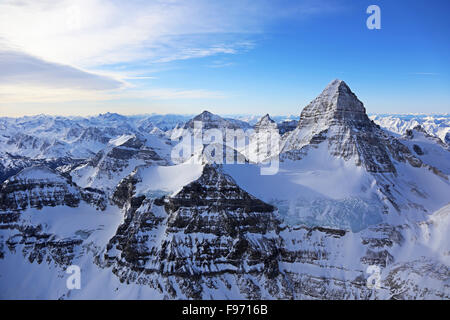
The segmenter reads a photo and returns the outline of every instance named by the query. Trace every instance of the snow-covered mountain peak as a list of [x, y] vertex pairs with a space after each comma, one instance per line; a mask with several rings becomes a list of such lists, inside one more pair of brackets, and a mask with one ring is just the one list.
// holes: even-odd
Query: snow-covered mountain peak
[[210, 112], [206, 110], [200, 114], [194, 117], [194, 120], [197, 121], [217, 121], [222, 119], [221, 117]]
[[125, 116], [115, 113], [106, 112], [108, 113], [100, 114], [96, 117], [99, 120], [118, 121], [127, 121], [127, 119]]
[[[351, 90], [345, 82], [341, 80], [334, 80], [323, 90], [321, 94], [310, 103], [302, 110], [297, 128], [287, 138], [283, 148], [285, 152], [292, 150], [299, 150], [308, 145], [312, 144], [316, 145], [326, 140], [328, 135], [333, 138], [329, 140], [329, 144], [336, 145], [351, 144], [347, 153], [344, 157], [348, 159], [356, 153], [358, 148], [354, 145], [357, 140], [356, 136], [361, 136], [374, 135], [377, 130], [376, 126], [368, 117], [363, 104]], [[347, 152], [339, 147], [334, 149]]]
[[[448, 144], [450, 116], [428, 117], [410, 115], [403, 118], [376, 116], [369, 119], [363, 105], [343, 80], [335, 80], [303, 110], [300, 121], [295, 117], [256, 115], [246, 122], [234, 115], [220, 116], [207, 111], [197, 115], [144, 115], [126, 116], [110, 113], [87, 118], [44, 116], [13, 118], [0, 117], [0, 287], [0, 298], [87, 299], [91, 298], [200, 299], [450, 299], [449, 247], [450, 205], [450, 155]], [[68, 290], [66, 269], [71, 265], [81, 266], [83, 280], [81, 290]], [[368, 267], [380, 267], [380, 290], [367, 287]], [[234, 129], [254, 128], [233, 140], [225, 136]], [[267, 161], [279, 170], [273, 175], [261, 175]]]
[[332, 98], [340, 91], [345, 92], [351, 92], [351, 91], [347, 84], [342, 80], [338, 79], [335, 79], [329, 83], [323, 91], [320, 96]]
[[[368, 118], [362, 103], [344, 82], [333, 81], [323, 92], [302, 111], [298, 127], [287, 136], [282, 147], [281, 160], [287, 162], [299, 162], [298, 166], [313, 162], [312, 170], [318, 172], [331, 167], [331, 162], [340, 161], [338, 168], [353, 168], [352, 175], [358, 173], [365, 177], [357, 188], [361, 190], [370, 190], [370, 199], [378, 198], [384, 207], [385, 212], [403, 211], [426, 212], [432, 211], [448, 202], [448, 197], [435, 191], [434, 186], [441, 185], [442, 190], [449, 190], [447, 173], [449, 169], [446, 165], [448, 157], [448, 152], [420, 132], [414, 131], [411, 138], [396, 138], [378, 126]], [[425, 176], [433, 181], [433, 185], [426, 183], [417, 183]], [[318, 165], [318, 158], [327, 158], [331, 159], [324, 165]], [[401, 190], [415, 190], [406, 196]], [[325, 195], [330, 194], [327, 189]], [[372, 181], [369, 185], [366, 181]]]
[[270, 114], [267, 114], [261, 118], [254, 126], [254, 127], [256, 131], [267, 130], [277, 130], [277, 126], [276, 122], [271, 119], [269, 115]]
[[270, 124], [275, 123], [275, 121], [271, 119], [270, 115], [268, 114], [267, 114], [261, 118], [255, 126], [267, 125]]
[[77, 207], [82, 200], [100, 208], [106, 208], [102, 191], [86, 190], [82, 190], [76, 186], [68, 179], [47, 167], [38, 165], [26, 168], [0, 185], [0, 213], [12, 211], [17, 212], [26, 210], [28, 208], [41, 208], [45, 206], [62, 206]]
[[351, 90], [345, 82], [341, 80], [334, 80], [324, 89], [322, 93], [307, 106], [303, 110], [300, 117], [299, 127], [304, 126], [310, 126], [311, 124], [330, 125], [335, 122], [339, 122], [351, 125], [356, 123], [366, 125], [370, 123], [363, 104]]
[[214, 114], [208, 111], [203, 111], [202, 113], [196, 116], [187, 122], [184, 127], [186, 129], [191, 128], [189, 129], [194, 129], [194, 122], [202, 122], [202, 128], [206, 130], [211, 129], [221, 129], [219, 130], [228, 129], [246, 129], [251, 126], [246, 122], [238, 120], [226, 118], [222, 118], [221, 116]]

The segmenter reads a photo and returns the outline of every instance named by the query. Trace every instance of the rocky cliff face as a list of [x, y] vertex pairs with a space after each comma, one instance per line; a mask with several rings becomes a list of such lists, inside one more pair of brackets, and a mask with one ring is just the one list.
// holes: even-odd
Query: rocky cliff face
[[[4, 240], [3, 247], [7, 247], [9, 251], [14, 253], [19, 249], [31, 264], [35, 261], [40, 264], [44, 261], [62, 266], [67, 266], [73, 260], [75, 248], [81, 245], [83, 238], [81, 234], [73, 234], [67, 237], [60, 237], [48, 231], [46, 223], [31, 222], [35, 213], [28, 213], [34, 210], [40, 211], [46, 208], [77, 208], [82, 204], [93, 207], [97, 210], [105, 210], [107, 203], [106, 196], [102, 191], [93, 189], [81, 189], [67, 178], [44, 166], [34, 166], [23, 170], [7, 180], [0, 187], [0, 230], [4, 230], [7, 236]], [[24, 212], [28, 212], [24, 218]]]
[[277, 124], [277, 125], [279, 132], [280, 135], [283, 135], [292, 131], [298, 126], [298, 121], [296, 120], [286, 120], [288, 121], [283, 121]]
[[9, 179], [2, 184], [0, 195], [1, 196], [0, 205], [1, 210], [6, 211], [14, 211], [23, 210], [27, 208], [41, 208], [45, 206], [51, 206], [66, 205], [70, 207], [77, 207], [81, 199], [80, 193], [74, 185], [69, 184], [67, 180], [45, 167], [31, 167], [24, 170]]
[[252, 161], [256, 163], [260, 163], [274, 156], [278, 156], [280, 150], [279, 147], [281, 140], [280, 132], [276, 123], [270, 118], [269, 114], [265, 114], [254, 126], [254, 134], [250, 138], [249, 153], [249, 157]]

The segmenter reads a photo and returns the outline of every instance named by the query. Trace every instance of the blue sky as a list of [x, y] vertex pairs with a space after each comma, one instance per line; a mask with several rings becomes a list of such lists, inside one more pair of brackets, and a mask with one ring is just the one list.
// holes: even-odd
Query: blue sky
[[[13, 116], [43, 113], [67, 115], [90, 115], [108, 111], [126, 114], [149, 113], [198, 113], [205, 109], [222, 114], [240, 113], [255, 114], [297, 114], [334, 78], [344, 79], [363, 102], [370, 113], [450, 113], [450, 59], [449, 54], [450, 2], [446, 0], [380, 1], [347, 0], [249, 1], [208, 1], [204, 0], [182, 1], [107, 1], [101, 0], [59, 1], [24, 1], [0, 1], [0, 115]], [[381, 30], [370, 30], [366, 28], [367, 6], [375, 4], [381, 8]]]

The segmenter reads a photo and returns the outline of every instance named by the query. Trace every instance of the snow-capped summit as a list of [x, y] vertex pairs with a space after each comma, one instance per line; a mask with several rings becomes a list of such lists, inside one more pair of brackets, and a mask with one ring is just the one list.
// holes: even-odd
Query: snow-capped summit
[[194, 120], [199, 121], [216, 121], [221, 119], [222, 118], [206, 110], [205, 109], [202, 113], [194, 117]]
[[369, 119], [363, 104], [351, 90], [343, 80], [333, 80], [319, 96], [302, 110], [298, 127], [291, 132], [284, 143], [282, 151], [289, 158], [295, 159], [301, 157], [308, 149], [326, 141], [328, 145], [329, 153], [334, 156], [346, 160], [352, 160], [359, 166], [364, 166], [368, 172], [395, 172], [395, 168], [391, 160], [400, 158], [404, 161], [406, 157], [414, 161], [406, 148], [393, 138], [387, 134]]
[[195, 122], [202, 122], [202, 127], [204, 130], [213, 129], [218, 129], [222, 130], [229, 129], [246, 129], [251, 126], [246, 122], [238, 120], [226, 118], [223, 118], [217, 115], [205, 110], [200, 114], [196, 116], [185, 124], [184, 128], [187, 129], [189, 128], [193, 130]]
[[335, 119], [352, 120], [352, 119], [365, 121], [365, 115], [366, 111], [362, 103], [343, 80], [336, 79], [331, 82], [316, 99], [312, 102], [304, 109], [300, 120], [305, 121], [308, 116], [324, 116]]
[[112, 113], [108, 112], [107, 113], [101, 114], [99, 114], [96, 118], [100, 120], [115, 121], [127, 121], [127, 117], [124, 116], [116, 113]]
[[254, 126], [255, 130], [256, 131], [260, 130], [264, 128], [277, 128], [277, 126], [276, 122], [271, 119], [269, 114], [267, 114], [261, 118]]
[[[222, 172], [219, 166], [205, 165], [198, 179], [186, 185], [177, 193], [169, 197], [154, 199], [133, 196], [128, 198], [127, 210], [123, 223], [108, 245], [103, 258], [107, 267], [112, 266], [113, 271], [123, 281], [133, 281], [138, 274], [143, 275], [142, 280], [150, 283], [154, 279], [169, 277], [177, 280], [181, 278], [184, 284], [180, 291], [183, 296], [199, 300], [211, 290], [202, 285], [204, 281], [201, 277], [214, 277], [222, 274], [226, 282], [237, 282], [248, 273], [258, 274], [259, 281], [272, 281], [276, 284], [284, 278], [280, 275], [279, 260], [281, 240], [278, 233], [279, 222], [276, 217], [275, 208], [242, 190], [231, 177]], [[134, 182], [131, 180], [124, 183], [126, 189], [135, 189], [126, 186]], [[222, 277], [217, 279], [218, 286], [222, 286]]]
[[298, 127], [301, 128], [315, 127], [316, 131], [324, 129], [334, 124], [339, 123], [357, 128], [370, 126], [370, 121], [366, 114], [366, 110], [363, 104], [351, 90], [345, 82], [341, 80], [334, 80], [324, 89], [322, 93], [307, 106], [302, 110]]
[[267, 114], [263, 116], [258, 123], [265, 123], [267, 122], [274, 123], [275, 121], [271, 119], [271, 118], [269, 114]]
[[274, 134], [278, 135], [279, 133], [277, 123], [270, 118], [269, 114], [267, 114], [259, 120], [259, 122], [254, 125], [254, 129], [256, 133], [260, 133], [265, 132], [265, 133]]

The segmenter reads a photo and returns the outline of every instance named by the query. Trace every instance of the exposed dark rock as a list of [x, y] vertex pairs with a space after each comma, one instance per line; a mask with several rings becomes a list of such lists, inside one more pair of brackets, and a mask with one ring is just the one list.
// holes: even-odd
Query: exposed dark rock
[[413, 147], [413, 149], [417, 155], [422, 156], [420, 155], [424, 155], [424, 153], [422, 149], [418, 145], [414, 144]]
[[286, 120], [288, 121], [283, 121], [277, 124], [277, 125], [279, 132], [280, 135], [283, 135], [294, 130], [298, 125], [298, 121], [296, 120]]

